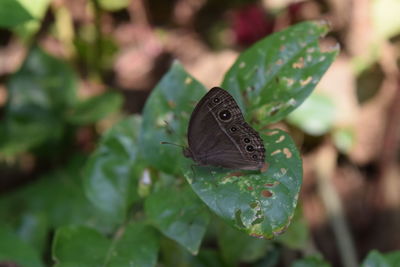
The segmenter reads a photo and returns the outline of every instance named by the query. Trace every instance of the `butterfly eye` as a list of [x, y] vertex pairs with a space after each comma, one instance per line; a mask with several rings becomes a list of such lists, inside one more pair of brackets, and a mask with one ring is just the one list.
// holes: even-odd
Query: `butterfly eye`
[[254, 147], [252, 145], [248, 145], [247, 147], [246, 145], [246, 150], [250, 152], [254, 151]]
[[238, 129], [235, 127], [231, 127], [230, 131], [231, 130], [233, 132], [234, 132]]
[[255, 155], [252, 155], [253, 160], [254, 159], [257, 159], [257, 155], [253, 154]]
[[250, 143], [250, 139], [248, 138], [244, 138], [244, 142], [246, 143]]
[[231, 118], [231, 114], [228, 110], [224, 110], [220, 112], [219, 115], [220, 119], [223, 120], [229, 120]]
[[216, 97], [213, 99], [214, 104], [215, 103], [219, 103], [220, 101], [220, 99]]

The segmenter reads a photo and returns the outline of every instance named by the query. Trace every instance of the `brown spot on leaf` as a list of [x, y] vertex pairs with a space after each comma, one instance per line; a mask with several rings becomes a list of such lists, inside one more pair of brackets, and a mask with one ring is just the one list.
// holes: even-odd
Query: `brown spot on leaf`
[[253, 191], [255, 189], [251, 186], [247, 186], [249, 187], [247, 188], [249, 191]]
[[283, 60], [282, 59], [278, 59], [276, 62], [277, 65], [282, 65], [283, 64]]
[[257, 238], [264, 239], [265, 237], [263, 235], [255, 233], [252, 233], [249, 235]]
[[269, 166], [269, 164], [265, 162], [264, 161], [262, 168], [260, 170], [261, 173], [263, 173], [267, 171]]
[[171, 100], [168, 101], [168, 106], [171, 108], [175, 108], [176, 107], [176, 103]]
[[262, 190], [261, 192], [262, 196], [268, 198], [272, 196], [273, 195], [270, 191], [266, 190]]

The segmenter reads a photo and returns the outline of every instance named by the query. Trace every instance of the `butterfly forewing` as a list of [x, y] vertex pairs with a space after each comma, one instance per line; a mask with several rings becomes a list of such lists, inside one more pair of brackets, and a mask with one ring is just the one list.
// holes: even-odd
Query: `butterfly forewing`
[[265, 152], [262, 140], [256, 131], [245, 122], [241, 111], [234, 99], [229, 93], [221, 88], [214, 87], [202, 98], [195, 108], [190, 119], [188, 131], [188, 139], [189, 147], [188, 151], [185, 155], [191, 157], [201, 165], [211, 165], [234, 169], [257, 170], [262, 168], [264, 163]]

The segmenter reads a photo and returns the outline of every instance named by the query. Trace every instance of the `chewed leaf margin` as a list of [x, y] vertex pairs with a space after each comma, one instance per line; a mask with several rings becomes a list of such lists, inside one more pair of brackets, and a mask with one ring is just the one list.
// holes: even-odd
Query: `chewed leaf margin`
[[218, 215], [232, 226], [253, 236], [270, 239], [286, 230], [294, 214], [302, 181], [302, 162], [298, 151], [290, 136], [282, 130], [275, 129], [266, 131], [261, 133], [266, 149], [266, 162], [269, 166], [265, 172], [253, 171], [235, 171], [214, 167], [195, 167], [191, 170], [186, 171], [185, 177], [198, 196]]

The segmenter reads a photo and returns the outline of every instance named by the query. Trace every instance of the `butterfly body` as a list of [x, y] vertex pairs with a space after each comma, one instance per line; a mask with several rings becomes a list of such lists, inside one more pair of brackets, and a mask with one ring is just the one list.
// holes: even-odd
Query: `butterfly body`
[[191, 116], [188, 129], [188, 139], [189, 147], [184, 150], [184, 155], [192, 159], [200, 165], [210, 165], [233, 169], [252, 170], [258, 170], [264, 167], [265, 151], [262, 140], [257, 132], [248, 124], [245, 121], [241, 111], [233, 97], [229, 93], [223, 89], [218, 87], [214, 87], [202, 98], [195, 108]]

